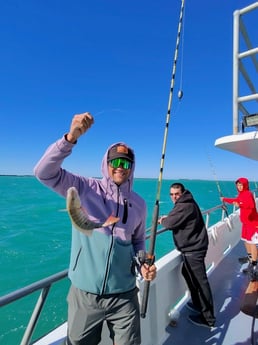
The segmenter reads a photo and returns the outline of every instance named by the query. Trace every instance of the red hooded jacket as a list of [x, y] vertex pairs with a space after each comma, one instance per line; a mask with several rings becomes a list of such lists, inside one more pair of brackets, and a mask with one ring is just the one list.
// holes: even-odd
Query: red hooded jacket
[[[223, 201], [231, 204], [235, 202], [239, 203], [240, 213], [240, 219], [243, 224], [257, 226], [258, 224], [258, 216], [254, 197], [252, 193], [249, 189], [249, 182], [247, 178], [241, 177], [235, 182], [236, 184], [239, 182], [243, 184], [243, 191], [238, 191], [239, 193], [237, 197], [235, 198], [229, 198], [223, 197]], [[253, 223], [255, 222], [256, 224]]]

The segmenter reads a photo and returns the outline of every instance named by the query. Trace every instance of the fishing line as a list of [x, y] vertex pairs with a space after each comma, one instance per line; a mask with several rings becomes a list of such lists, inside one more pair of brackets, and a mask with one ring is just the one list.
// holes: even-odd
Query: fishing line
[[[184, 11], [184, 5], [185, 1], [181, 0], [181, 5], [176, 44], [171, 81], [169, 97], [168, 106], [168, 112], [167, 110], [165, 129], [164, 133], [162, 151], [160, 165], [160, 169], [158, 179], [158, 184], [156, 196], [156, 200], [153, 212], [152, 225], [150, 239], [149, 251], [146, 255], [146, 262], [151, 265], [154, 261], [154, 253], [156, 238], [158, 217], [159, 213], [159, 204], [161, 189], [165, 156], [167, 140], [169, 124], [170, 119], [172, 102], [175, 79], [175, 75], [177, 62], [179, 43], [180, 45], [180, 39], [182, 23]], [[149, 292], [150, 281], [144, 281], [144, 287], [141, 306], [141, 317], [145, 318], [146, 314]]]
[[[185, 15], [183, 17], [182, 31], [181, 48], [181, 60], [180, 77], [179, 88], [178, 95], [178, 99], [181, 100], [183, 96], [183, 68], [184, 58], [183, 60], [184, 52], [184, 31]], [[186, 4], [185, 7], [184, 11], [186, 14]]]
[[220, 186], [219, 181], [218, 181], [216, 173], [215, 168], [211, 160], [211, 158], [209, 154], [210, 153], [207, 153], [208, 159], [212, 173], [214, 177], [215, 182], [217, 186], [218, 192], [220, 197], [224, 197], [223, 196]]
[[94, 119], [97, 115], [98, 117], [101, 113], [102, 114], [106, 112], [125, 112], [123, 110], [119, 109], [112, 109], [108, 110], [102, 110], [94, 114]]
[[[220, 186], [216, 173], [215, 168], [211, 160], [211, 158], [208, 152], [207, 151], [207, 155], [208, 159], [211, 169], [218, 191], [220, 197], [223, 197], [222, 191], [220, 187]], [[229, 219], [229, 216], [226, 204], [222, 201], [222, 207], [225, 212], [228, 219]]]

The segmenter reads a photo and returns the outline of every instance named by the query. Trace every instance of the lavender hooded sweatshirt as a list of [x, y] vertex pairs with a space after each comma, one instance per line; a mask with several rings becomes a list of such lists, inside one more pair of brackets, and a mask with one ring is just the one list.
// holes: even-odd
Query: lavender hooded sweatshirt
[[61, 167], [64, 159], [70, 155], [75, 144], [70, 143], [63, 137], [49, 147], [34, 169], [35, 175], [39, 181], [65, 198], [69, 187], [74, 186], [78, 191], [82, 205], [87, 211], [92, 221], [103, 222], [112, 214], [120, 218], [119, 222], [104, 228], [95, 229], [90, 237], [72, 227], [72, 233], [71, 252], [69, 270], [69, 277], [73, 285], [82, 290], [98, 295], [120, 293], [132, 290], [136, 284], [136, 278], [132, 268], [133, 257], [140, 250], [145, 250], [145, 237], [146, 205], [144, 200], [132, 190], [135, 163], [133, 163], [130, 176], [126, 182], [118, 187], [108, 175], [107, 152], [113, 145], [125, 143], [115, 143], [108, 148], [103, 158], [101, 168], [103, 177], [99, 179], [80, 176], [67, 171]]

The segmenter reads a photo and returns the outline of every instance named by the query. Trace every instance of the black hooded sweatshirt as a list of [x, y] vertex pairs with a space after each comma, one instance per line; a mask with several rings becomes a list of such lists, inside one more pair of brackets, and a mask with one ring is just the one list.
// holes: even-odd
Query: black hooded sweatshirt
[[173, 231], [173, 237], [176, 248], [183, 253], [197, 251], [202, 251], [208, 249], [208, 236], [205, 224], [199, 207], [195, 201], [191, 193], [187, 190], [186, 190], [176, 202], [175, 201], [174, 208], [170, 212], [167, 217], [162, 220], [162, 226]]

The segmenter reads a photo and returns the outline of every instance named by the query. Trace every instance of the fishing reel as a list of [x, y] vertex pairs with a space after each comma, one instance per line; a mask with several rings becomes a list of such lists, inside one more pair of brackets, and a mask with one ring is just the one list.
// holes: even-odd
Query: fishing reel
[[155, 257], [154, 255], [152, 256], [144, 251], [145, 250], [139, 250], [136, 255], [136, 256], [133, 257], [132, 265], [131, 269], [132, 273], [137, 273], [135, 274], [141, 276], [141, 266], [146, 263], [147, 264], [150, 266], [154, 263], [155, 259]]
[[154, 263], [155, 259], [155, 255], [150, 255], [150, 254], [145, 252], [144, 250], [141, 250], [137, 253], [136, 257], [140, 264], [141, 265], [145, 264], [145, 263], [149, 265], [150, 266]]

